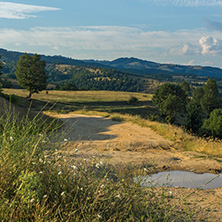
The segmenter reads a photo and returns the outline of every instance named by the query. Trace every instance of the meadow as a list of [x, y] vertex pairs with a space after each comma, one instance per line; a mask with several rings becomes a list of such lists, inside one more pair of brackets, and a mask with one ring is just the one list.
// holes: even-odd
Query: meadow
[[[1, 132], [0, 137], [0, 221], [7, 221], [220, 221], [220, 205], [218, 200], [209, 204], [205, 198], [210, 193], [202, 191], [166, 188], [142, 188], [139, 183], [135, 184], [129, 175], [148, 175], [152, 172], [152, 168], [139, 168], [135, 166], [112, 166], [107, 162], [103, 162], [96, 156], [77, 158], [78, 152], [77, 148], [72, 156], [61, 151], [64, 146], [65, 135], [57, 135], [55, 130], [62, 126], [56, 120], [47, 121], [38, 115], [30, 120], [26, 115], [22, 120], [13, 115], [13, 110], [9, 110], [0, 119]], [[158, 112], [151, 102], [152, 95], [147, 94], [99, 91], [78, 91], [74, 92], [56, 91], [43, 92], [34, 95], [32, 101], [26, 100], [27, 92], [23, 90], [3, 89], [5, 94], [17, 95], [10, 98], [22, 107], [31, 107], [31, 110], [42, 111], [46, 114], [68, 113], [70, 112], [109, 117], [115, 120], [132, 122], [144, 127], [149, 127], [165, 137], [173, 141], [178, 150], [194, 150], [207, 153], [212, 158], [219, 159], [222, 154], [220, 141], [209, 141], [194, 137], [177, 127], [149, 120], [149, 118], [154, 118]], [[139, 101], [131, 104], [128, 99], [136, 97]], [[58, 136], [57, 142], [53, 142], [55, 136]], [[206, 145], [213, 148], [204, 150]]]

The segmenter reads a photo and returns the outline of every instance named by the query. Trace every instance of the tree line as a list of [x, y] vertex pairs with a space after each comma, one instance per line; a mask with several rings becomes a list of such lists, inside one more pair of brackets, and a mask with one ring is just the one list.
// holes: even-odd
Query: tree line
[[221, 99], [216, 81], [213, 79], [208, 79], [205, 84], [201, 87], [196, 87], [191, 91], [190, 85], [185, 81], [180, 84], [165, 83], [158, 88], [155, 92], [152, 100], [158, 107], [162, 116], [165, 117], [166, 121], [171, 124], [175, 123], [178, 117], [182, 117], [183, 121], [181, 125], [187, 130], [200, 136], [204, 136], [218, 138], [222, 139], [222, 99]]

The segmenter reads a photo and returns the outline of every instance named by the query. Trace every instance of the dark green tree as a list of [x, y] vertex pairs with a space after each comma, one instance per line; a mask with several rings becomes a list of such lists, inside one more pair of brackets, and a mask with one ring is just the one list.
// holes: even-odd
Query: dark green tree
[[219, 92], [217, 84], [215, 80], [213, 79], [208, 79], [206, 83], [203, 87], [204, 94], [201, 100], [200, 99], [201, 106], [205, 113], [209, 116], [210, 114], [214, 109], [221, 108], [221, 100], [219, 96]]
[[207, 119], [205, 121], [201, 129], [203, 134], [206, 136], [211, 136], [215, 138], [218, 137], [216, 138], [222, 139], [222, 109], [215, 109], [210, 113], [210, 117]]
[[180, 85], [181, 87], [186, 93], [188, 96], [190, 94], [190, 90], [191, 90], [189, 83], [185, 81], [183, 81]]
[[184, 127], [188, 130], [194, 133], [199, 133], [199, 130], [203, 124], [203, 120], [204, 116], [202, 109], [199, 103], [198, 103], [193, 99], [187, 104], [186, 108], [187, 114], [186, 112], [186, 117], [184, 123]]
[[46, 89], [47, 85], [47, 78], [45, 70], [46, 62], [41, 60], [41, 56], [36, 54], [32, 56], [25, 53], [20, 58], [17, 64], [16, 70], [15, 74], [18, 80], [19, 85], [29, 91], [29, 95], [28, 98], [31, 98], [32, 94], [43, 90]]
[[192, 98], [196, 103], [200, 104], [200, 102], [202, 99], [204, 95], [204, 91], [202, 87], [198, 87], [194, 89], [192, 94]]
[[185, 111], [185, 107], [187, 103], [188, 98], [185, 91], [182, 89], [180, 85], [170, 84], [172, 83], [167, 83], [162, 85], [154, 92], [153, 101], [159, 108], [161, 113], [165, 116], [168, 123], [174, 123], [176, 115], [184, 112]]

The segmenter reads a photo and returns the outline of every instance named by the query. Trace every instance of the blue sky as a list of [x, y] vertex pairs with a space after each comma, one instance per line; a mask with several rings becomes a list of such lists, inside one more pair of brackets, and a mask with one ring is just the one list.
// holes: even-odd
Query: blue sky
[[121, 57], [135, 57], [156, 62], [198, 65], [206, 65], [222, 67], [222, 0], [31, 0], [20, 0], [0, 1], [0, 48], [4, 48], [8, 50], [36, 53], [50, 55], [61, 55], [78, 59], [87, 59], [112, 60]]

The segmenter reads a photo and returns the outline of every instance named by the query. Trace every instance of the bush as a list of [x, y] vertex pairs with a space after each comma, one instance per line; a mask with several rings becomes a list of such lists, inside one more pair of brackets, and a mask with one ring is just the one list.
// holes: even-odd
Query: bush
[[137, 98], [133, 96], [132, 96], [128, 99], [127, 103], [130, 105], [134, 105], [138, 103], [139, 102], [138, 98]]
[[215, 109], [210, 113], [210, 117], [207, 119], [205, 121], [201, 129], [202, 134], [206, 136], [212, 136], [214, 138], [218, 137], [216, 138], [222, 139], [222, 109]]

